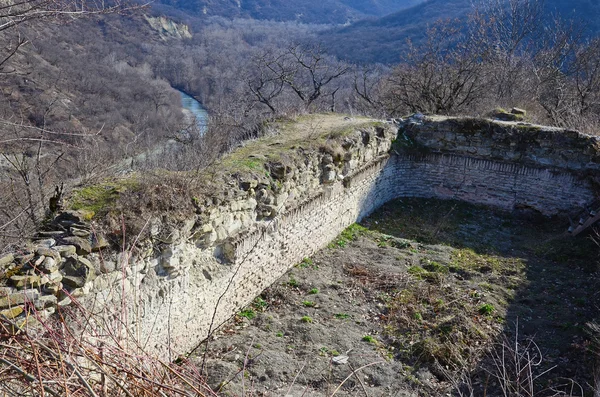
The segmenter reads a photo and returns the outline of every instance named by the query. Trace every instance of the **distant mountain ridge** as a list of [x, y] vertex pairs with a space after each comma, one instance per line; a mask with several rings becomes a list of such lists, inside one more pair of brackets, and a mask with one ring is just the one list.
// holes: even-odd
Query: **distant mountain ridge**
[[158, 0], [163, 4], [167, 5], [195, 16], [221, 16], [229, 18], [248, 17], [256, 19], [280, 21], [295, 21], [305, 23], [332, 24], [342, 24], [369, 16], [381, 16], [405, 9], [423, 2], [425, 0]]
[[[417, 43], [425, 35], [427, 28], [440, 19], [457, 18], [464, 18], [472, 9], [472, 0], [429, 0], [415, 6], [383, 17], [361, 20], [353, 23], [348, 26], [334, 28], [320, 33], [320, 37], [330, 51], [339, 57], [353, 62], [364, 63], [378, 62], [385, 63], [397, 63], [402, 52], [406, 47], [407, 38]], [[548, 17], [557, 14], [566, 19], [572, 19], [576, 21], [577, 25], [586, 27], [591, 34], [598, 34], [600, 30], [600, 0], [546, 0], [545, 5]]]

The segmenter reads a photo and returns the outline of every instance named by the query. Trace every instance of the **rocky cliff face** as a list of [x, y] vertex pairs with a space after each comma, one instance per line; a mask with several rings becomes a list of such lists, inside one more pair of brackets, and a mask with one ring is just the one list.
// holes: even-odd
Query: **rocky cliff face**
[[144, 15], [145, 19], [152, 28], [157, 31], [162, 39], [165, 40], [169, 38], [182, 39], [188, 39], [192, 38], [192, 36], [187, 25], [183, 24], [179, 24], [165, 17], [152, 17]]
[[391, 199], [404, 196], [453, 198], [512, 210], [524, 207], [550, 215], [579, 209], [594, 199], [594, 182], [598, 172], [598, 140], [581, 134], [542, 127], [467, 119], [430, 118], [412, 119], [400, 126], [371, 120], [355, 120], [337, 116], [319, 116], [291, 124], [281, 133], [246, 145], [223, 159], [218, 166], [220, 183], [205, 181], [211, 192], [193, 199], [193, 210], [173, 220], [158, 212], [148, 219], [144, 228], [149, 232], [126, 249], [117, 252], [100, 232], [102, 220], [91, 220], [85, 211], [67, 211], [56, 216], [32, 243], [0, 258], [0, 312], [22, 326], [31, 310], [45, 317], [70, 304], [75, 299], [109, 318], [119, 317], [148, 342], [148, 348], [157, 352], [190, 350], [206, 336], [211, 325], [221, 324], [292, 266], [330, 242], [338, 233]]

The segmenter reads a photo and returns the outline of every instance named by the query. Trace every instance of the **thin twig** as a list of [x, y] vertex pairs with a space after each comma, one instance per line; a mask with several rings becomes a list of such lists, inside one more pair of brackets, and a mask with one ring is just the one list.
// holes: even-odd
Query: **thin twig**
[[379, 364], [383, 364], [386, 362], [382, 360], [382, 361], [373, 362], [362, 366], [356, 369], [357, 370], [352, 370], [352, 373], [345, 378], [338, 386], [334, 391], [329, 397], [333, 397], [345, 383], [345, 382], [353, 376], [357, 372], [365, 368], [375, 365]]

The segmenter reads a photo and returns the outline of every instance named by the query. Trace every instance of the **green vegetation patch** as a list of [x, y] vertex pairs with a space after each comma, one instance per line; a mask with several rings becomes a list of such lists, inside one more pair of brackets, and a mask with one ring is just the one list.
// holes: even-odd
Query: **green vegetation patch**
[[248, 308], [243, 310], [239, 313], [239, 316], [242, 317], [246, 318], [250, 320], [256, 317], [256, 312], [252, 309]]
[[525, 264], [523, 258], [511, 257], [505, 257], [496, 255], [480, 254], [469, 248], [458, 249], [452, 252], [452, 260], [449, 268], [451, 272], [474, 271], [481, 273], [495, 273], [503, 275], [515, 276], [523, 273], [525, 269]]
[[360, 236], [365, 234], [369, 232], [367, 228], [361, 225], [355, 223], [351, 225], [347, 228], [332, 242], [327, 246], [330, 248], [343, 248], [347, 246], [349, 242], [356, 240]]
[[129, 190], [134, 190], [140, 186], [135, 179], [122, 179], [103, 182], [99, 184], [80, 188], [73, 191], [68, 203], [69, 209], [87, 211], [92, 215], [105, 214], [115, 207], [117, 200], [122, 193]]
[[369, 335], [366, 335], [362, 337], [362, 341], [370, 343], [376, 343], [377, 341], [373, 336]]
[[306, 323], [313, 323], [313, 319], [309, 316], [304, 316], [301, 318], [301, 322]]
[[330, 146], [332, 141], [339, 141], [343, 138], [361, 129], [384, 127], [383, 123], [362, 117], [355, 117], [350, 121], [346, 120], [344, 115], [338, 114], [310, 114], [291, 119], [276, 120], [262, 127], [270, 132], [268, 136], [252, 141], [247, 142], [243, 145], [224, 157], [217, 165], [219, 171], [230, 173], [245, 172], [268, 176], [267, 164], [275, 162], [280, 162], [301, 155], [306, 151], [318, 151], [321, 147]]

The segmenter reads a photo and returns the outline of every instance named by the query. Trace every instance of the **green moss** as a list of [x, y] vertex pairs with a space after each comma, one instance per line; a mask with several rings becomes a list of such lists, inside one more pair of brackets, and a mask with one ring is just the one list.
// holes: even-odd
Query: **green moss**
[[369, 343], [375, 343], [377, 342], [375, 338], [373, 336], [369, 335], [366, 335], [362, 337], [362, 340]]
[[312, 269], [317, 269], [318, 267], [314, 265], [313, 259], [306, 257], [296, 266], [303, 269], [310, 267], [314, 268]]
[[328, 245], [329, 248], [342, 248], [346, 247], [348, 243], [355, 240], [360, 236], [367, 233], [369, 230], [363, 226], [355, 223], [351, 225], [342, 232], [333, 242]]
[[246, 310], [242, 310], [239, 314], [240, 317], [242, 317], [246, 318], [250, 320], [256, 317], [256, 314], [254, 310], [250, 309], [244, 309]]
[[430, 272], [439, 273], [448, 273], [449, 271], [448, 267], [439, 263], [435, 261], [427, 261], [429, 262], [422, 266], [426, 270]]
[[369, 231], [368, 230], [368, 229], [363, 226], [360, 225], [355, 223], [351, 225], [347, 228], [341, 233], [340, 237], [345, 239], [348, 240], [355, 240], [361, 235]]
[[492, 272], [500, 274], [517, 274], [524, 271], [525, 265], [521, 258], [512, 258], [478, 253], [469, 248], [457, 249], [452, 253], [451, 260], [450, 270], [455, 271], [459, 270], [476, 271], [482, 273], [488, 273]]
[[332, 141], [337, 141], [361, 129], [384, 127], [383, 123], [365, 118], [353, 118], [353, 122], [344, 121], [344, 115], [314, 114], [298, 116], [292, 120], [288, 118], [274, 121], [262, 127], [272, 132], [268, 136], [249, 142], [224, 157], [217, 166], [220, 171], [232, 173], [241, 172], [266, 172], [265, 165], [269, 162], [277, 162], [296, 155], [299, 148], [301, 153], [305, 151], [315, 151], [327, 143]]
[[538, 132], [542, 131], [542, 127], [540, 126], [528, 124], [518, 124], [514, 127], [518, 130], [524, 132]]
[[135, 189], [139, 184], [133, 179], [117, 180], [107, 181], [96, 185], [88, 186], [74, 190], [71, 197], [68, 202], [69, 209], [84, 211], [89, 212], [89, 220], [95, 215], [108, 213], [113, 208], [120, 194], [126, 191]]
[[423, 277], [429, 273], [429, 272], [421, 267], [415, 265], [408, 268], [407, 272], [417, 278], [420, 279], [425, 278]]
[[491, 304], [483, 304], [483, 305], [479, 307], [478, 312], [483, 315], [487, 315], [488, 316], [492, 314], [495, 310], [494, 306]]
[[239, 159], [232, 160], [232, 164], [237, 168], [245, 168], [251, 170], [259, 170], [263, 169], [265, 165], [264, 161], [259, 159], [253, 158], [246, 158], [237, 160]]
[[376, 128], [384, 128], [384, 123], [377, 121], [368, 121], [357, 125], [353, 124], [349, 126], [339, 127], [332, 130], [326, 134], [322, 135], [321, 138], [333, 139], [337, 139], [342, 138], [348, 136], [361, 129]]
[[22, 271], [23, 266], [21, 264], [20, 266], [16, 266], [15, 268], [7, 270], [4, 272], [0, 274], [0, 280], [9, 280], [11, 276], [19, 275], [23, 272]]

